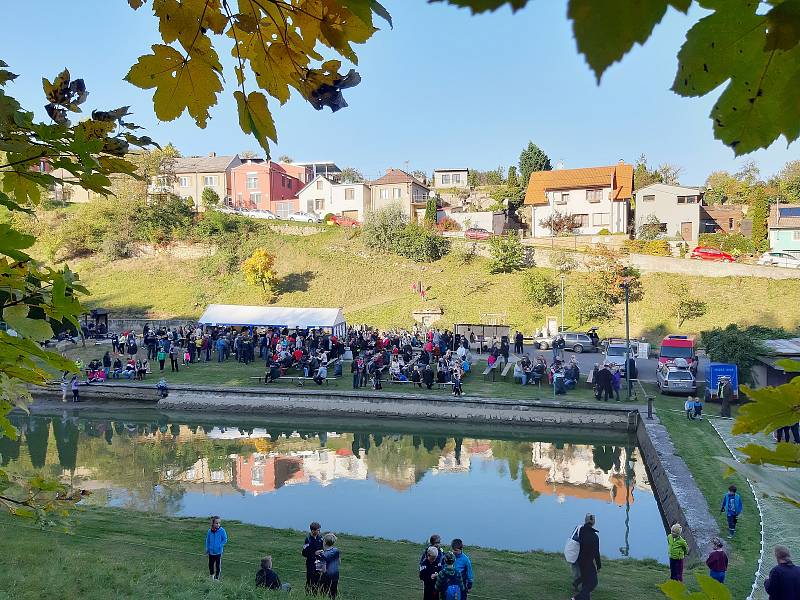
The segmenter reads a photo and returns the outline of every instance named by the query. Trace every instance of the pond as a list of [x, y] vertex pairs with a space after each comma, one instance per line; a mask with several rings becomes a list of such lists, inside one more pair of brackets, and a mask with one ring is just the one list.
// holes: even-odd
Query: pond
[[154, 412], [97, 417], [67, 413], [51, 416], [14, 417], [21, 434], [16, 441], [0, 438], [1, 463], [12, 471], [28, 473], [38, 471], [70, 481], [74, 486], [93, 491], [84, 503], [182, 516], [206, 517], [211, 514], [258, 525], [305, 530], [313, 519], [321, 522], [324, 530], [422, 542], [433, 532], [441, 534], [444, 541], [460, 536], [469, 545], [521, 551], [534, 550], [561, 552], [566, 538], [587, 512], [596, 513], [602, 553], [611, 558], [624, 557], [666, 559], [663, 522], [635, 441], [626, 435], [587, 434], [579, 437], [567, 432], [421, 424], [353, 421], [280, 422], [261, 419], [202, 416], [194, 422]]

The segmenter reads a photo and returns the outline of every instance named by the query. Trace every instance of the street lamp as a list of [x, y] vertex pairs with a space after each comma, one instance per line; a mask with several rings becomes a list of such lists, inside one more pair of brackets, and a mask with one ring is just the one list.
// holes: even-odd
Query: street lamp
[[564, 292], [565, 274], [561, 272], [560, 276], [561, 288], [561, 319], [559, 331], [564, 331]]
[[625, 322], [626, 334], [625, 357], [625, 374], [627, 394], [626, 401], [630, 401], [631, 391], [630, 366], [630, 352], [629, 317], [629, 304], [630, 278], [626, 277], [620, 285], [625, 290]]

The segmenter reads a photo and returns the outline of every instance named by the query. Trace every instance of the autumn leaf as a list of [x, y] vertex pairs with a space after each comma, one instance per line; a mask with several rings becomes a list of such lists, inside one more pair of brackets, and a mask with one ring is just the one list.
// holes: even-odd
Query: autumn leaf
[[269, 157], [269, 146], [268, 139], [277, 142], [277, 135], [273, 118], [269, 110], [266, 97], [261, 92], [250, 92], [246, 98], [241, 91], [237, 90], [233, 93], [237, 103], [240, 126], [243, 132], [253, 134]]
[[742, 390], [752, 401], [744, 405], [740, 409], [732, 430], [733, 434], [748, 433], [771, 432], [779, 428], [792, 425], [797, 422], [800, 411], [800, 376], [785, 384], [777, 387], [766, 387], [758, 389], [752, 389], [746, 386], [742, 386]]
[[50, 339], [53, 335], [53, 331], [48, 322], [40, 319], [32, 318], [28, 318], [30, 307], [22, 303], [17, 305], [9, 306], [4, 309], [2, 315], [3, 320], [13, 329], [19, 334], [30, 339], [40, 342]]
[[137, 63], [132, 66], [125, 79], [134, 85], [146, 89], [155, 88], [153, 99], [156, 116], [163, 121], [172, 121], [186, 111], [192, 116], [199, 127], [205, 128], [209, 117], [209, 108], [217, 103], [217, 95], [223, 88], [218, 73], [208, 61], [191, 58], [187, 60], [176, 50], [169, 46], [158, 44], [152, 46], [153, 53], [139, 57]]
[[573, 29], [578, 49], [585, 57], [596, 76], [598, 83], [607, 68], [615, 62], [619, 61], [636, 43], [643, 44], [650, 36], [654, 28], [662, 19], [670, 5], [685, 13], [692, 0], [607, 0], [600, 2], [593, 0], [569, 0], [568, 16], [573, 22]]
[[754, 464], [768, 464], [790, 468], [795, 468], [800, 467], [800, 444], [785, 442], [781, 442], [776, 445], [775, 449], [771, 449], [757, 444], [750, 444], [738, 449], [748, 457], [747, 462]]

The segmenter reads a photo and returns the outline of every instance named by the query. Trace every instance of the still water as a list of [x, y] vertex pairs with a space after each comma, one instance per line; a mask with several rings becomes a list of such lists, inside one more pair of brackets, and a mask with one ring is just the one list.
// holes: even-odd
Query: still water
[[0, 439], [1, 464], [19, 472], [41, 471], [93, 492], [85, 503], [173, 515], [205, 517], [211, 514], [255, 524], [305, 530], [311, 520], [319, 520], [325, 530], [423, 542], [432, 532], [440, 533], [445, 541], [460, 536], [466, 544], [513, 550], [561, 551], [567, 537], [588, 511], [595, 514], [604, 556], [666, 559], [663, 524], [638, 450], [627, 436], [592, 439], [549, 433], [469, 430], [422, 424], [417, 432], [406, 422], [394, 432], [380, 429], [386, 425], [285, 423], [263, 421], [194, 423], [170, 420], [156, 413], [145, 418], [88, 418], [65, 414], [19, 418], [14, 421], [21, 433], [18, 440]]

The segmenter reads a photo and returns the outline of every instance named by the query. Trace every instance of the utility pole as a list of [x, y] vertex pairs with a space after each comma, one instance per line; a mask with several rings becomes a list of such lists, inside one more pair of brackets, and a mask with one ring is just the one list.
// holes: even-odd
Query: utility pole
[[559, 331], [564, 331], [564, 290], [565, 276], [562, 272], [560, 276], [561, 288], [561, 321]]
[[626, 401], [630, 401], [631, 391], [630, 366], [630, 341], [629, 318], [629, 302], [630, 280], [626, 279], [622, 285], [625, 292], [625, 320], [626, 338], [625, 361], [625, 373], [627, 393]]

